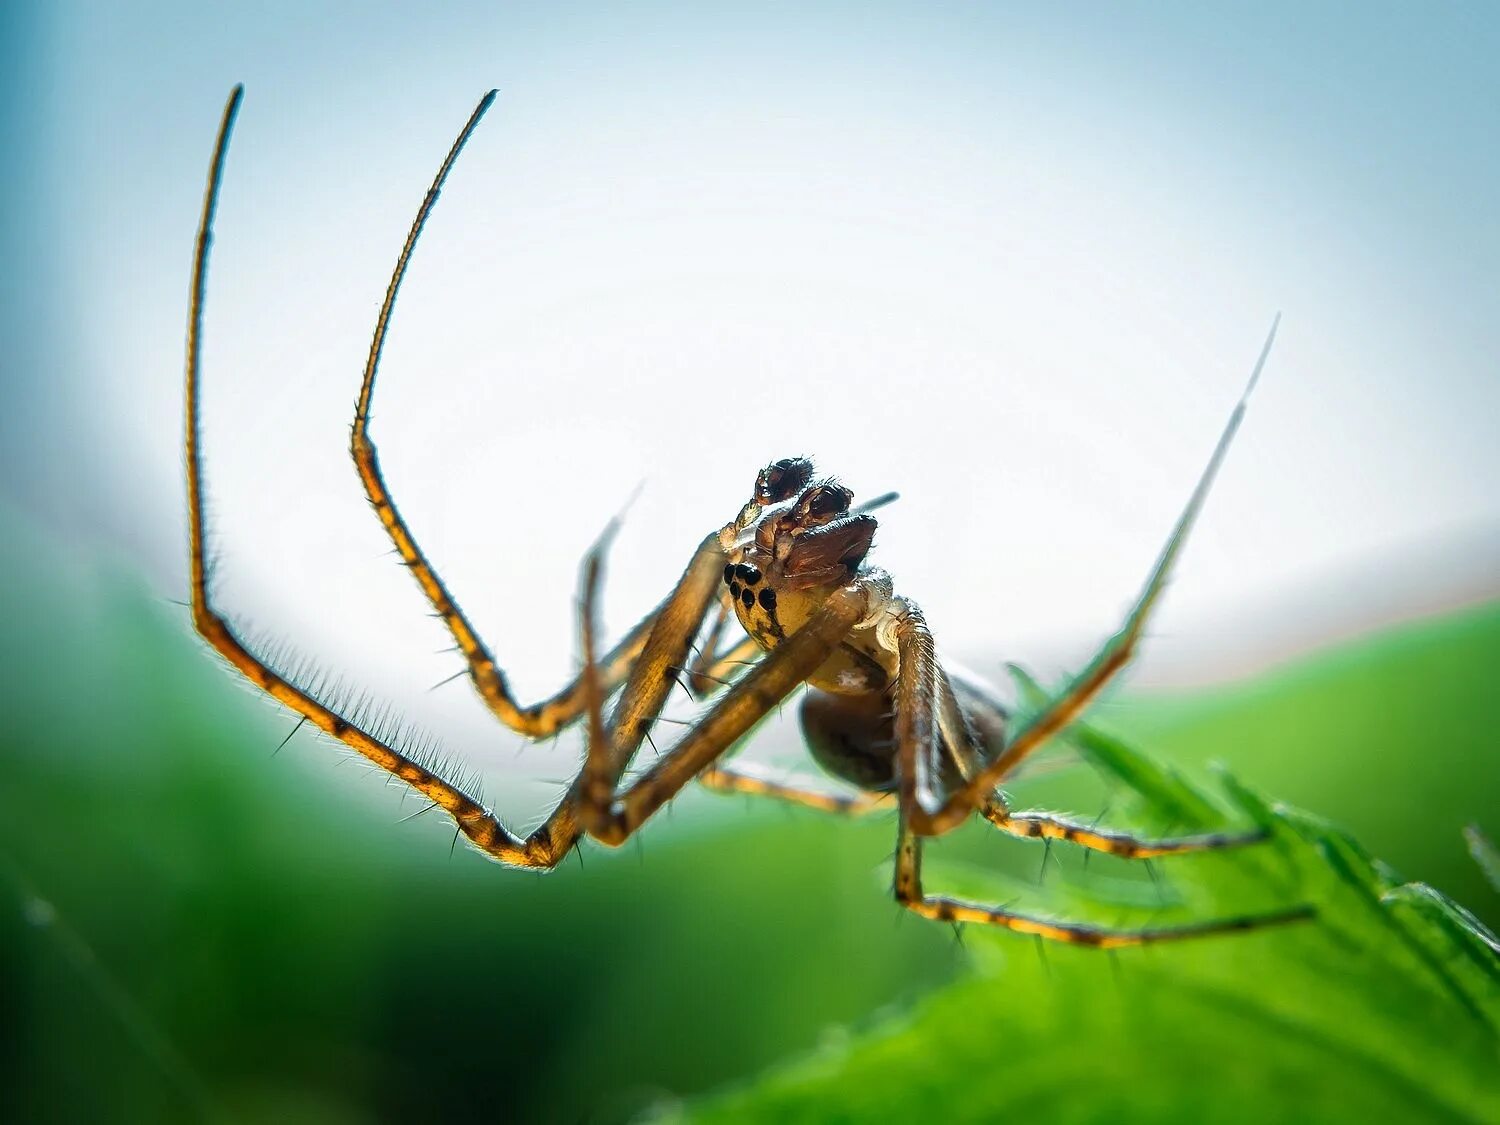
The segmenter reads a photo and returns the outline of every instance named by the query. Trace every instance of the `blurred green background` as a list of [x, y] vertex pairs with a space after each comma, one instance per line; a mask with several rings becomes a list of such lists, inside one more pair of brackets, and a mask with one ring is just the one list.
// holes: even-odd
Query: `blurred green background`
[[[6, 784], [0, 792], [5, 898], [0, 937], [0, 992], [5, 996], [0, 1116], [8, 1120], [402, 1120], [478, 1115], [502, 1120], [613, 1121], [750, 1078], [771, 1064], [905, 1011], [927, 992], [975, 971], [971, 952], [946, 929], [904, 916], [889, 899], [890, 818], [854, 823], [693, 793], [631, 846], [613, 854], [593, 848], [546, 879], [504, 872], [459, 848], [432, 816], [404, 822], [396, 794], [305, 733], [272, 756], [290, 723], [256, 701], [199, 649], [177, 608], [118, 571], [61, 559], [52, 544], [12, 529], [4, 569], [30, 593], [9, 605], [3, 638]], [[1191, 772], [1214, 756], [1257, 785], [1339, 821], [1406, 876], [1425, 879], [1495, 922], [1500, 904], [1465, 851], [1458, 829], [1474, 819], [1494, 835], [1499, 796], [1490, 710], [1500, 641], [1500, 604], [1490, 603], [1330, 649], [1225, 690], [1117, 699], [1112, 722]], [[1000, 963], [981, 964], [993, 1004], [1026, 996], [1055, 1022], [1096, 1008], [1020, 939], [1001, 936]], [[1012, 877], [1046, 910], [1040, 848], [980, 831], [964, 832], [931, 849], [939, 882], [955, 857]], [[1091, 771], [1079, 766], [1017, 785], [1022, 802], [1099, 812], [1111, 798]], [[1107, 859], [1083, 871], [1077, 851], [1057, 849], [1052, 880], [1109, 895], [1138, 873]], [[1128, 1055], [1131, 1040], [1113, 1026], [1082, 1032], [1066, 1059]], [[1170, 1020], [1174, 949], [1121, 955], [1150, 958]], [[1040, 1081], [1052, 1059], [1008, 1077], [1003, 1039], [987, 1082]], [[1231, 1039], [1251, 1086], [1262, 1080], [1253, 1040]], [[1198, 1074], [1225, 1050], [1204, 1027]], [[1171, 1100], [1149, 1077], [1128, 1087]], [[1350, 975], [1366, 955], [1346, 949]], [[1258, 908], [1287, 905], [1262, 892]]]
[[[185, 626], [179, 371], [190, 243], [214, 121], [233, 81], [250, 86], [224, 199], [208, 312], [208, 477], [225, 601], [239, 615], [439, 729], [476, 769], [512, 824], [537, 819], [568, 768], [569, 745], [512, 753], [460, 684], [427, 695], [453, 662], [365, 508], [345, 453], [349, 402], [391, 259], [435, 161], [481, 90], [503, 94], [451, 183], [416, 263], [389, 346], [376, 428], [402, 506], [527, 695], [550, 688], [570, 667], [575, 560], [639, 479], [650, 477], [610, 562], [610, 627], [653, 600], [766, 459], [809, 451], [860, 491], [904, 493], [883, 515], [878, 557], [926, 610], [944, 647], [996, 680], [1019, 657], [1052, 682], [1113, 627], [1182, 502], [1274, 310], [1286, 313], [1270, 369], [1134, 676], [1090, 717], [1198, 783], [1218, 761], [1255, 790], [1331, 819], [1405, 878], [1425, 880], [1495, 926], [1500, 903], [1463, 847], [1466, 823], [1500, 836], [1494, 719], [1500, 639], [1495, 292], [1500, 274], [1500, 14], [1487, 5], [769, 5], [444, 3], [427, 8], [16, 0], [0, 17], [0, 550], [7, 581], [0, 617], [0, 1120], [623, 1121], [677, 1107], [734, 1118], [980, 1119], [1005, 1090], [1046, 1121], [1246, 1121], [1307, 1119], [1500, 1120], [1475, 1077], [1494, 1052], [1495, 986], [1463, 976], [1463, 959], [1357, 923], [1357, 894], [1318, 880], [1342, 853], [1319, 834], [1302, 852], [1133, 867], [965, 829], [931, 849], [933, 884], [1080, 917], [1197, 917], [1316, 900], [1319, 927], [1103, 958], [924, 924], [890, 902], [891, 818], [856, 823], [691, 792], [620, 853], [593, 848], [546, 879], [504, 872], [451, 845], [445, 826], [305, 730], [275, 754], [292, 723], [217, 666]], [[1017, 800], [1162, 832], [1166, 817], [1077, 765], [1016, 784]], [[791, 719], [766, 726], [753, 753], [794, 767], [801, 759]], [[1364, 903], [1383, 926], [1404, 906]]]

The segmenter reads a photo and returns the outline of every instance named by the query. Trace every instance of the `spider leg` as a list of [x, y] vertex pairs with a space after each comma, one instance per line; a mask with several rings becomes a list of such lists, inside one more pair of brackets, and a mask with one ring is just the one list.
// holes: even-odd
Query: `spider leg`
[[692, 694], [699, 700], [706, 699], [728, 685], [731, 677], [743, 673], [745, 669], [759, 662], [764, 652], [755, 640], [747, 636], [712, 656], [705, 647], [703, 656], [690, 672]]
[[[350, 452], [366, 494], [404, 565], [409, 569], [434, 610], [447, 627], [468, 664], [468, 672], [481, 698], [502, 724], [534, 738], [548, 737], [582, 715], [585, 708], [584, 688], [579, 677], [548, 698], [528, 706], [517, 702], [491, 653], [417, 543], [385, 483], [375, 445], [368, 432], [377, 371], [395, 303], [415, 246], [453, 165], [494, 98], [492, 94], [480, 102], [446, 155], [413, 221], [397, 261], [377, 319], [351, 429]], [[636, 625], [600, 662], [606, 694], [619, 685], [644, 646], [654, 619], [653, 613]]]
[[711, 625], [701, 639], [693, 661], [689, 669], [691, 690], [695, 693], [702, 689], [707, 690], [707, 680], [699, 681], [716, 661], [718, 651], [732, 611], [727, 591], [722, 591], [718, 600], [718, 606]]
[[651, 815], [730, 748], [823, 663], [867, 610], [870, 597], [861, 583], [835, 590], [801, 627], [739, 681], [671, 748], [621, 793], [618, 782], [651, 721], [658, 715], [670, 681], [662, 672], [680, 664], [690, 636], [698, 630], [721, 578], [723, 551], [719, 534], [706, 539], [682, 583], [668, 600], [644, 651], [629, 676], [608, 727], [603, 716], [603, 684], [594, 656], [596, 602], [606, 538], [589, 555], [582, 578], [581, 618], [585, 682], [589, 697], [588, 748], [583, 772], [575, 788], [579, 821], [591, 835], [612, 846], [620, 844]]
[[835, 793], [794, 786], [773, 780], [743, 767], [711, 765], [698, 774], [698, 780], [706, 787], [714, 791], [767, 797], [837, 815], [859, 816], [888, 806], [890, 794], [863, 791]]
[[[897, 624], [896, 634], [899, 664], [895, 694], [895, 724], [897, 789], [903, 806], [922, 812], [941, 808], [950, 795], [983, 771], [985, 757], [973, 731], [976, 725], [985, 730], [992, 721], [1003, 724], [1003, 717], [986, 716], [971, 708], [967, 715], [960, 705], [949, 678], [936, 657], [935, 643], [919, 608], [909, 601]], [[1003, 807], [991, 784], [989, 799]]]
[[690, 694], [700, 701], [712, 695], [727, 684], [727, 678], [740, 672], [761, 654], [760, 646], [748, 635], [721, 651], [720, 643], [732, 612], [727, 593], [721, 593], [718, 610], [711, 625], [700, 643], [699, 651], [687, 670], [688, 676], [687, 684]]
[[1063, 691], [1013, 733], [1004, 749], [967, 780], [966, 784], [937, 807], [923, 802], [912, 807], [912, 829], [922, 835], [937, 835], [952, 829], [974, 810], [982, 807], [1001, 780], [1031, 753], [1075, 719], [1113, 677], [1132, 659], [1151, 613], [1170, 578], [1174, 564], [1198, 516], [1221, 463], [1243, 419], [1249, 397], [1260, 376], [1274, 340], [1280, 315], [1271, 327], [1244, 392], [1230, 416], [1207, 465], [1121, 630], [1101, 647], [1089, 664]]
[[[974, 746], [953, 741], [965, 737], [967, 728], [942, 721], [947, 677], [936, 658], [934, 644], [919, 609], [909, 604], [897, 628], [899, 668], [896, 692], [897, 789], [901, 812], [901, 827], [897, 853], [896, 897], [904, 906], [927, 917], [950, 922], [982, 922], [1058, 940], [1107, 948], [1171, 940], [1256, 927], [1312, 916], [1307, 906], [1264, 916], [1242, 917], [1177, 927], [1122, 932], [1085, 924], [1054, 922], [991, 906], [923, 893], [920, 874], [921, 838], [914, 824], [925, 803], [939, 806], [957, 776], [973, 784], [964, 764], [977, 752]], [[1159, 841], [1145, 841], [1038, 813], [1011, 814], [998, 794], [990, 793], [980, 811], [1001, 830], [1022, 836], [1068, 839], [1094, 849], [1142, 858], [1255, 842], [1262, 834], [1198, 836]], [[976, 712], [976, 725], [985, 726], [985, 719]]]
[[1229, 848], [1261, 842], [1269, 838], [1268, 832], [1219, 833], [1152, 839], [1139, 837], [1123, 832], [1103, 829], [1043, 812], [1010, 813], [999, 801], [992, 801], [981, 808], [981, 815], [994, 826], [1014, 836], [1068, 841], [1089, 849], [1127, 858], [1140, 859]]
[[1304, 906], [1267, 914], [1240, 916], [1178, 926], [1123, 930], [1082, 923], [1050, 920], [1016, 912], [1004, 906], [994, 906], [924, 892], [921, 876], [921, 850], [923, 842], [907, 821], [909, 807], [904, 803], [896, 856], [895, 897], [900, 904], [923, 917], [948, 922], [993, 925], [1058, 941], [1104, 949], [1160, 943], [1261, 928], [1312, 918], [1313, 908]]
[[691, 641], [698, 635], [718, 589], [725, 553], [720, 532], [712, 533], [701, 542], [679, 582], [662, 605], [643, 648], [629, 672], [606, 731], [602, 711], [607, 692], [603, 671], [595, 655], [596, 605], [605, 551], [617, 525], [612, 522], [587, 556], [581, 572], [580, 621], [583, 662], [581, 674], [589, 720], [585, 763], [567, 799], [576, 803], [582, 824], [589, 833], [598, 836], [619, 781], [659, 716], [687, 656]]
[[[561, 808], [529, 837], [520, 838], [507, 831], [480, 802], [421, 763], [381, 740], [295, 684], [250, 650], [212, 603], [207, 574], [200, 425], [199, 377], [205, 285], [212, 229], [229, 141], [244, 91], [236, 86], [226, 104], [216, 141], [196, 240], [190, 299], [185, 368], [186, 423], [184, 445], [188, 499], [191, 605], [194, 628], [220, 654], [258, 688], [390, 774], [407, 783], [452, 817], [460, 831], [485, 853], [508, 865], [546, 868], [555, 866], [575, 844], [579, 831], [571, 809]], [[475, 116], [489, 103], [486, 98]]]

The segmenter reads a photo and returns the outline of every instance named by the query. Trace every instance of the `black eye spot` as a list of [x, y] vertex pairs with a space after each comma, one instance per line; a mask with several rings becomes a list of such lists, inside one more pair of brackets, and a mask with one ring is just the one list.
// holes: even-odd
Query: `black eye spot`
[[742, 593], [741, 599], [744, 605], [747, 609], [754, 606], [756, 599], [754, 592], [746, 588]]
[[760, 581], [762, 576], [760, 571], [754, 565], [748, 564], [741, 564], [736, 568], [739, 579], [747, 586], [752, 586], [756, 584]]
[[732, 597], [739, 598], [741, 593], [741, 588], [737, 582], [730, 582], [730, 590]]
[[736, 566], [732, 563], [725, 566], [723, 574], [725, 583], [731, 583], [734, 579], [736, 572]]
[[774, 589], [768, 587], [761, 590], [758, 599], [761, 606], [768, 611], [774, 612], [776, 605], [776, 594]]

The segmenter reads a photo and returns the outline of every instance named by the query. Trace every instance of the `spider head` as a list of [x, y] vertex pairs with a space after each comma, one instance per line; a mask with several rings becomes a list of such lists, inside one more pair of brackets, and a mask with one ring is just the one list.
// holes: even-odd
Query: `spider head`
[[805, 457], [787, 457], [769, 463], [756, 476], [752, 497], [735, 521], [721, 531], [721, 542], [736, 561], [726, 571], [726, 581], [732, 582], [736, 566], [742, 558], [750, 571], [764, 572], [769, 584], [787, 589], [806, 589], [847, 584], [857, 572], [872, 543], [877, 521], [865, 511], [895, 498], [891, 493], [864, 506], [865, 510], [851, 512], [852, 491], [830, 479], [813, 481], [813, 463]]
[[[832, 480], [811, 482], [805, 478], [797, 489], [789, 490], [783, 500], [761, 518], [754, 535], [757, 552], [768, 559], [772, 573], [788, 588], [801, 589], [826, 585], [842, 585], [853, 579], [870, 548], [878, 521], [866, 513], [850, 514], [853, 492]], [[809, 475], [812, 466], [803, 461]]]
[[833, 480], [811, 483], [798, 494], [795, 501], [782, 515], [779, 521], [780, 528], [785, 531], [800, 534], [825, 526], [848, 515], [853, 496], [852, 491]]

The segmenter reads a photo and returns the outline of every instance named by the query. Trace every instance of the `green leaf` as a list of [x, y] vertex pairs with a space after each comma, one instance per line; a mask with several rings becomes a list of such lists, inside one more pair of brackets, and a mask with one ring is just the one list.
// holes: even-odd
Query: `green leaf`
[[1477, 825], [1467, 825], [1464, 830], [1465, 839], [1473, 858], [1492, 888], [1500, 892], [1500, 852]]
[[[1105, 954], [971, 926], [962, 934], [977, 971], [906, 1013], [774, 1070], [754, 1085], [693, 1104], [681, 1113], [695, 1121], [990, 1121], [1023, 1118], [1062, 1123], [1267, 1122], [1500, 1122], [1500, 945], [1473, 917], [1425, 884], [1404, 884], [1340, 830], [1308, 814], [1270, 803], [1225, 774], [1215, 799], [1111, 737], [1079, 725], [1066, 736], [1080, 754], [1139, 798], [1133, 821], [1171, 817], [1201, 827], [1260, 824], [1272, 832], [1268, 843], [1160, 862], [1165, 886], [1158, 904], [1143, 903], [1125, 861], [1095, 860], [1088, 876], [1056, 877], [1046, 889], [936, 860], [927, 863], [927, 887], [1005, 902], [1025, 895], [1025, 909], [1112, 925], [1162, 924], [1195, 918], [1254, 914], [1303, 902], [1316, 907], [1316, 921], [1235, 935]], [[1021, 674], [1023, 706], [1035, 705], [1041, 691]]]
[[[1111, 779], [1136, 793], [1146, 805], [1183, 827], [1202, 828], [1214, 824], [1219, 818], [1216, 807], [1175, 772], [1147, 761], [1122, 741], [1089, 726], [1076, 723], [1068, 733], [1066, 741], [1105, 778]], [[1022, 716], [1043, 706], [1050, 696], [1026, 670], [1013, 664], [1008, 666], [1018, 691]]]

